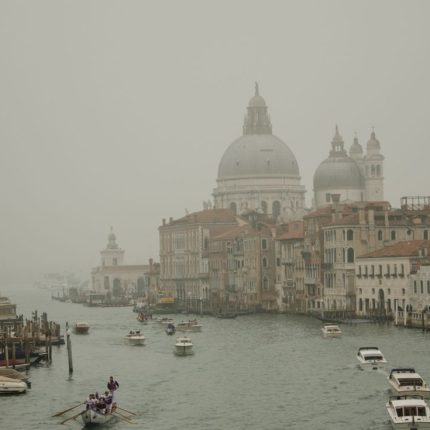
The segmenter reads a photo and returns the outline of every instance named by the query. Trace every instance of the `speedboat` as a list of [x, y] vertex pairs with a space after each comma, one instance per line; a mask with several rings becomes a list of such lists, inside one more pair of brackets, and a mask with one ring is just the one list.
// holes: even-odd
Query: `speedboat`
[[339, 325], [330, 324], [332, 325], [325, 325], [321, 328], [322, 334], [325, 337], [340, 337], [342, 334], [342, 332], [338, 326]]
[[188, 322], [184, 322], [182, 321], [181, 323], [177, 324], [177, 330], [180, 331], [188, 331], [197, 332], [201, 331], [202, 327], [202, 325], [200, 324], [198, 324], [197, 320], [189, 320]]
[[175, 354], [178, 355], [182, 356], [189, 355], [193, 354], [193, 345], [191, 341], [191, 338], [184, 336], [183, 337], [179, 337], [176, 339], [175, 348]]
[[131, 330], [125, 337], [126, 342], [132, 345], [143, 345], [144, 343], [145, 338], [143, 334], [139, 331], [141, 330]]
[[375, 347], [360, 347], [357, 354], [357, 358], [359, 362], [362, 369], [373, 369], [375, 370], [379, 368], [383, 368], [387, 362], [379, 348]]
[[422, 397], [423, 396], [395, 396], [397, 397], [392, 397], [386, 405], [387, 411], [389, 415], [391, 423], [393, 429], [397, 430], [398, 429], [417, 430], [430, 429], [430, 409]]
[[27, 388], [27, 385], [25, 381], [4, 376], [0, 376], [0, 393], [3, 394], [15, 394], [22, 393], [26, 392]]
[[83, 321], [79, 321], [74, 325], [73, 329], [76, 334], [88, 334], [90, 326], [89, 326], [88, 322]]
[[430, 398], [430, 389], [419, 374], [412, 368], [397, 368], [391, 370], [388, 380], [391, 389], [394, 395], [420, 395], [426, 398]]
[[174, 323], [174, 320], [172, 318], [162, 317], [161, 318], [157, 318], [159, 319], [155, 320], [161, 324], [166, 325], [172, 323]]

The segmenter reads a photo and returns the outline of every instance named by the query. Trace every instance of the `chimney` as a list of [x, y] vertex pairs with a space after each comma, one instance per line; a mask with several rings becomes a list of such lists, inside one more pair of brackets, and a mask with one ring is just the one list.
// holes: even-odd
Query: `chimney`
[[164, 217], [162, 220], [162, 225], [165, 226], [166, 224], [166, 220]]

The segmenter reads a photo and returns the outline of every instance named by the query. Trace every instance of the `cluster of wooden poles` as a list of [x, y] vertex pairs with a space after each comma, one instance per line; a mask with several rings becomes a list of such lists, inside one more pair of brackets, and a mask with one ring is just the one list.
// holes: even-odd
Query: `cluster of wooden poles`
[[[5, 363], [5, 367], [30, 366], [31, 362], [30, 356], [32, 352], [44, 347], [46, 352], [45, 357], [50, 363], [52, 360], [52, 344], [58, 344], [60, 341], [60, 325], [52, 321], [48, 321], [47, 314], [43, 313], [39, 319], [37, 311], [33, 312], [31, 320], [25, 319], [22, 316], [16, 319], [0, 321], [0, 352], [4, 353]], [[19, 351], [24, 351], [25, 361], [17, 359], [16, 352], [19, 347]]]

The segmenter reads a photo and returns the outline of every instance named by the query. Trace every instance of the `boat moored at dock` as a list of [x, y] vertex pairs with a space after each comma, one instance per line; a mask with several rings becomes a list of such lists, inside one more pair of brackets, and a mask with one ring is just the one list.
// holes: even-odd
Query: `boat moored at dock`
[[27, 383], [24, 381], [4, 376], [0, 376], [0, 394], [17, 394], [26, 392], [27, 388]]

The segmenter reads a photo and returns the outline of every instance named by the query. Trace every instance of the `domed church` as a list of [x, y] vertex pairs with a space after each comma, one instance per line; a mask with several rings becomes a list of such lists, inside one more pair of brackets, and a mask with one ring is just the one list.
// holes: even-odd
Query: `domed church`
[[382, 201], [384, 197], [383, 188], [384, 183], [383, 170], [383, 163], [384, 157], [380, 152], [380, 143], [376, 138], [375, 132], [372, 131], [370, 139], [367, 143], [365, 156], [356, 136], [348, 154], [344, 147], [344, 142], [342, 137], [339, 133], [338, 127], [336, 126], [335, 134], [331, 143], [332, 148], [327, 159], [320, 164], [315, 172], [313, 180], [314, 188], [314, 204], [317, 208], [331, 204], [333, 195], [338, 195], [340, 202], [375, 201]]
[[238, 214], [253, 210], [266, 214], [278, 222], [301, 218], [304, 214], [304, 199], [305, 189], [301, 182], [298, 163], [291, 149], [280, 139], [272, 134], [272, 126], [265, 100], [259, 93], [259, 88], [256, 82], [255, 89], [255, 94], [249, 102], [243, 126], [243, 135], [233, 142], [225, 151], [219, 163], [217, 185], [213, 192], [215, 208], [230, 208]]

